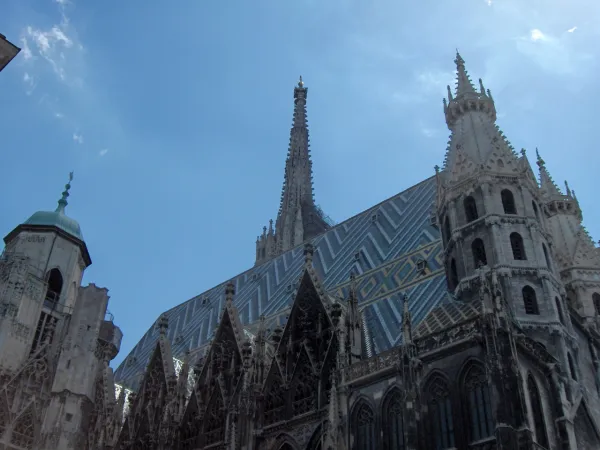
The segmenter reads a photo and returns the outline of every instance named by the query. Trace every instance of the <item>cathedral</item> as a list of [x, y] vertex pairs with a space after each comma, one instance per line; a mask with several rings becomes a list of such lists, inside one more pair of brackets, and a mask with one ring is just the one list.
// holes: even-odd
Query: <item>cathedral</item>
[[[293, 92], [294, 111], [281, 200], [275, 221], [269, 221], [257, 238], [254, 267], [160, 315], [114, 373], [109, 364], [119, 351], [122, 334], [107, 312], [108, 291], [95, 285], [81, 286], [82, 275], [92, 261], [79, 224], [65, 213], [72, 175], [54, 211], [39, 211], [6, 235], [0, 270], [0, 450], [219, 450], [600, 450], [600, 252], [582, 224], [582, 212], [573, 189], [557, 187], [539, 153], [516, 152], [497, 125], [495, 101], [481, 80], [473, 84], [460, 54], [456, 54], [456, 86], [443, 101], [443, 113], [450, 135], [443, 162], [427, 179], [341, 223], [334, 224], [314, 200], [306, 107], [308, 91], [301, 78]], [[537, 176], [529, 159], [535, 158]]]

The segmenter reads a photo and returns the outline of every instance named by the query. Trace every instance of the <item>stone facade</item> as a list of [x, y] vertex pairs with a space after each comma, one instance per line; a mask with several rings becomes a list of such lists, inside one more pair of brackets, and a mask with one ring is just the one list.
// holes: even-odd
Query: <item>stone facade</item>
[[111, 370], [108, 365], [118, 352], [122, 335], [107, 313], [108, 290], [94, 285], [81, 286], [84, 270], [92, 263], [85, 243], [76, 236], [66, 231], [61, 223], [70, 223], [64, 213], [69, 184], [56, 211], [44, 214], [57, 220], [44, 223], [20, 225], [5, 237], [5, 250], [0, 257], [0, 406], [0, 449], [87, 449], [88, 438], [95, 444], [104, 433], [117, 432], [120, 428], [121, 419], [118, 412], [114, 410], [114, 384]]
[[[477, 449], [482, 450], [567, 450], [600, 448], [600, 253], [582, 225], [582, 214], [574, 192], [567, 185], [564, 193], [555, 185], [539, 153], [536, 158], [540, 176], [537, 180], [524, 149], [517, 154], [497, 126], [495, 103], [489, 90], [472, 85], [461, 57], [456, 55], [457, 87], [444, 101], [444, 115], [451, 134], [443, 167], [436, 167], [435, 177], [333, 228], [314, 204], [306, 117], [306, 89], [301, 81], [294, 91], [295, 110], [281, 206], [276, 224], [258, 238], [255, 267], [224, 285], [163, 314], [117, 370], [114, 377], [107, 364], [119, 348], [120, 332], [102, 317], [107, 301], [105, 289], [78, 286], [87, 263], [85, 244], [54, 229], [20, 226], [7, 237], [2, 278], [14, 281], [1, 285], [5, 326], [0, 326], [0, 361], [5, 372], [2, 441], [6, 448], [125, 450], [302, 450], [306, 449], [405, 450]], [[47, 269], [57, 266], [74, 288], [65, 298], [61, 321], [32, 340], [30, 331], [45, 309], [35, 301], [55, 282]], [[261, 299], [261, 278], [269, 277], [271, 266], [284, 282], [271, 283], [267, 289], [281, 291]], [[37, 413], [41, 427], [25, 427]], [[60, 240], [56, 250], [41, 238]], [[373, 263], [375, 254], [386, 254], [379, 266]], [[278, 296], [291, 298], [289, 307]], [[256, 297], [262, 309], [252, 308]]]

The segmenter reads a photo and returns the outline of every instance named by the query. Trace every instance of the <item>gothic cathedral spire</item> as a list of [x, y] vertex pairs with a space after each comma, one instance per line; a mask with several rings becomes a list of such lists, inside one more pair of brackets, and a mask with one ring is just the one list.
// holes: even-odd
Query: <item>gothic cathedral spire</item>
[[284, 175], [284, 181], [279, 209], [274, 230], [271, 220], [269, 230], [265, 226], [262, 236], [257, 237], [256, 265], [261, 263], [290, 249], [317, 235], [328, 229], [329, 225], [322, 212], [314, 202], [312, 175], [312, 162], [310, 156], [308, 127], [306, 113], [307, 90], [301, 76], [298, 83], [294, 90], [294, 107], [293, 122], [290, 134], [290, 140]]

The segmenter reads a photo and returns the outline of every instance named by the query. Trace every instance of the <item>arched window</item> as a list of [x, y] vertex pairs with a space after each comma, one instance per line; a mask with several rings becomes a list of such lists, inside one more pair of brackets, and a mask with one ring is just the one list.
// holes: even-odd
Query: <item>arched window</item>
[[479, 237], [472, 242], [472, 250], [475, 267], [476, 269], [481, 265], [487, 265], [487, 260], [485, 248], [483, 241]]
[[539, 222], [540, 218], [538, 208], [535, 202], [535, 201], [532, 200], [532, 207], [536, 218]]
[[398, 392], [394, 392], [389, 395], [384, 404], [382, 418], [383, 416], [383, 426], [385, 443], [384, 450], [405, 450], [405, 446], [403, 412], [403, 404], [401, 396]]
[[444, 222], [444, 231], [446, 243], [448, 243], [451, 237], [451, 231], [450, 224], [448, 216], [446, 216]]
[[542, 404], [538, 387], [532, 375], [530, 374], [527, 380], [527, 387], [528, 389], [531, 407], [531, 413], [533, 421], [535, 439], [536, 443], [548, 449], [548, 439], [546, 429]]
[[526, 314], [539, 315], [539, 310], [537, 301], [537, 297], [534, 289], [529, 286], [525, 286], [522, 291], [523, 300]]
[[454, 423], [452, 415], [452, 409], [449, 391], [447, 384], [441, 377], [437, 376], [429, 383], [426, 391], [427, 399], [427, 405], [431, 430], [429, 434], [432, 441], [432, 447], [438, 450], [451, 448], [455, 446], [454, 433]]
[[600, 294], [598, 293], [593, 293], [592, 296], [593, 303], [595, 308], [596, 314], [600, 315]]
[[62, 291], [63, 285], [63, 278], [61, 273], [59, 269], [55, 268], [48, 273], [47, 278], [47, 289], [46, 294], [44, 300], [44, 306], [45, 306], [53, 310], [59, 302], [59, 299]]
[[356, 409], [354, 413], [353, 422], [354, 426], [353, 429], [355, 433], [354, 446], [356, 450], [376, 450], [375, 439], [375, 424], [373, 411], [365, 402], [361, 402]]
[[557, 311], [559, 318], [560, 322], [564, 324], [565, 323], [564, 319], [563, 312], [560, 301], [559, 297], [555, 297], [555, 300]]
[[503, 205], [504, 213], [507, 214], [517, 214], [513, 193], [509, 189], [505, 189], [501, 191], [501, 200]]
[[571, 354], [567, 352], [567, 356], [570, 373], [571, 377], [573, 380], [577, 380], [577, 374], [575, 368], [574, 362]]
[[224, 441], [225, 435], [225, 425], [226, 419], [225, 414], [225, 410], [221, 393], [216, 390], [213, 392], [209, 407], [204, 418], [204, 445], [212, 445]]
[[456, 262], [454, 258], [453, 258], [450, 263], [450, 286], [451, 290], [454, 290], [458, 284], [459, 281], [458, 276]]
[[547, 248], [545, 244], [542, 244], [545, 260], [546, 265], [549, 270], [553, 270], [552, 269], [550, 262], [549, 256]]
[[30, 405], [25, 412], [24, 412], [18, 417], [13, 426], [10, 443], [15, 445], [20, 448], [33, 448], [36, 436], [36, 431], [34, 427], [39, 423], [34, 414], [33, 410], [33, 406]]
[[489, 437], [494, 433], [494, 426], [489, 389], [486, 377], [483, 369], [480, 365], [473, 364], [467, 370], [463, 380], [463, 390], [468, 410], [470, 429], [470, 441], [475, 441]]
[[469, 196], [464, 199], [464, 207], [466, 219], [467, 223], [475, 220], [479, 217], [478, 216], [477, 208], [475, 200], [472, 196]]
[[288, 443], [284, 443], [284, 444], [280, 446], [278, 450], [293, 450], [292, 446]]
[[513, 232], [515, 233], [511, 233], [510, 238], [511, 248], [512, 246], [513, 258], [516, 260], [527, 260], [526, 255], [524, 247], [523, 239], [519, 233]]

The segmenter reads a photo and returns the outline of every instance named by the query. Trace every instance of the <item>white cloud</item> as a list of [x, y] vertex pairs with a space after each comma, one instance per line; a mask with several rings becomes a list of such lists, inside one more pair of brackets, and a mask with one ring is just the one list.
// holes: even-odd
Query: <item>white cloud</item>
[[530, 37], [532, 41], [542, 41], [547, 39], [543, 32], [538, 29], [534, 29], [530, 31]]
[[75, 133], [73, 133], [73, 140], [79, 144], [83, 144], [84, 138], [83, 140], [83, 135]]
[[62, 113], [56, 112], [54, 115], [56, 118], [61, 119], [65, 116]]
[[576, 30], [577, 30], [577, 26], [575, 26], [573, 27], [568, 30], [567, 31], [567, 32], [572, 33]]
[[108, 153], [109, 149], [105, 149], [107, 148], [100, 150], [99, 155], [99, 156], [103, 157], [104, 156]]

